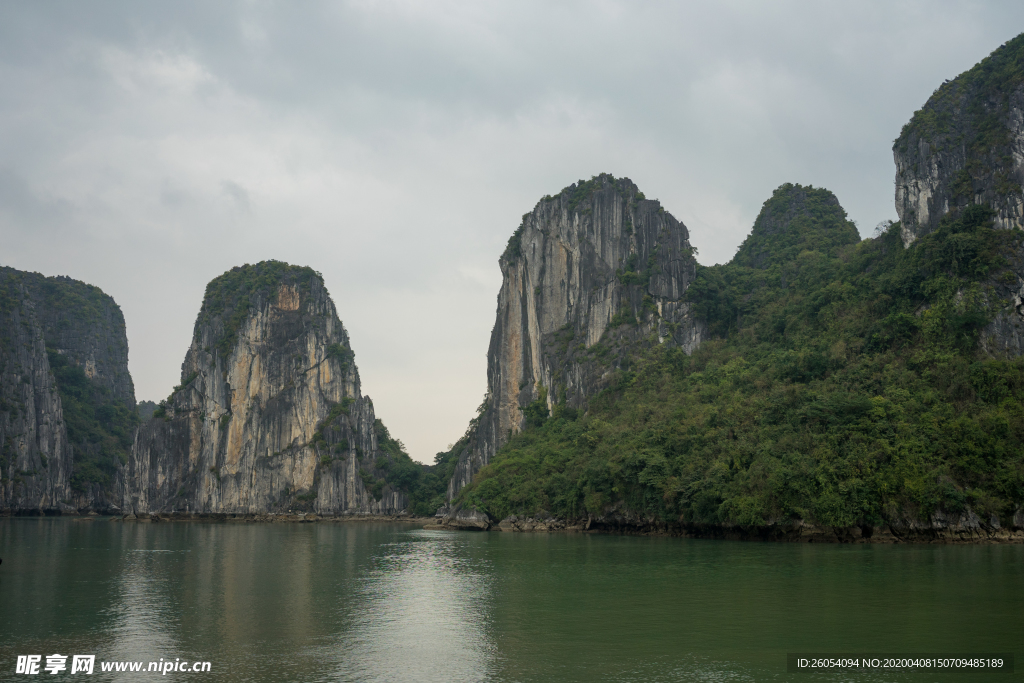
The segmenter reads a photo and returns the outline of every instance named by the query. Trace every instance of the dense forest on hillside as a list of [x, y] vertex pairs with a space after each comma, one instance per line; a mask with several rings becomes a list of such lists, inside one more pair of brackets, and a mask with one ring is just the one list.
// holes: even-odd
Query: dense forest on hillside
[[1018, 253], [1024, 233], [992, 229], [991, 210], [974, 204], [904, 250], [896, 223], [882, 228], [874, 238], [861, 241], [833, 195], [824, 190], [785, 184], [767, 201], [749, 238], [729, 264], [701, 268], [686, 295], [696, 316], [706, 320], [710, 337], [691, 355], [659, 345], [619, 368], [613, 385], [592, 400], [585, 414], [528, 405], [529, 426], [509, 442], [460, 494], [455, 503], [500, 519], [512, 514], [580, 519], [619, 512], [667, 521], [758, 526], [798, 519], [844, 527], [964, 511], [1007, 518], [1024, 503], [1024, 360], [994, 357], [980, 349], [979, 334], [1003, 303], [995, 291], [1014, 279], [1006, 255]]

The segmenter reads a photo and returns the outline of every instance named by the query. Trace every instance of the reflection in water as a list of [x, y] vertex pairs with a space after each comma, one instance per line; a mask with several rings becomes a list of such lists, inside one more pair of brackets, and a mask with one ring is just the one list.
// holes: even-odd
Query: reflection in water
[[406, 533], [402, 539], [383, 546], [373, 568], [362, 579], [357, 598], [358, 609], [352, 612], [350, 629], [338, 639], [338, 651], [334, 658], [341, 680], [378, 681], [479, 681], [489, 679], [493, 669], [494, 645], [488, 641], [487, 619], [489, 586], [493, 578], [487, 561], [473, 552], [478, 538], [457, 533], [419, 530]]
[[[171, 585], [173, 580], [169, 574], [177, 559], [162, 556], [181, 554], [189, 551], [164, 549], [131, 548], [123, 556], [123, 564], [116, 580], [117, 596], [109, 611], [112, 623], [110, 645], [99, 654], [102, 660], [131, 661], [157, 661], [165, 655], [173, 659], [175, 653], [181, 651], [174, 636], [179, 630]], [[134, 675], [127, 673], [115, 674], [114, 680], [131, 680]]]
[[[0, 518], [0, 681], [28, 680], [13, 673], [17, 654], [97, 654], [97, 661], [207, 660], [214, 668], [202, 680], [298, 682], [469, 681], [533, 682], [786, 680], [785, 652], [1012, 652], [1024, 663], [1024, 546], [822, 546], [581, 535], [428, 532], [410, 525], [365, 523], [304, 525], [221, 523], [136, 524], [93, 521]], [[856, 681], [922, 680], [917, 674], [857, 675]], [[962, 674], [927, 676], [930, 681], [963, 680]], [[160, 680], [198, 680], [195, 674], [170, 674]], [[800, 681], [838, 680], [801, 673]], [[116, 680], [109, 673], [89, 680]]]

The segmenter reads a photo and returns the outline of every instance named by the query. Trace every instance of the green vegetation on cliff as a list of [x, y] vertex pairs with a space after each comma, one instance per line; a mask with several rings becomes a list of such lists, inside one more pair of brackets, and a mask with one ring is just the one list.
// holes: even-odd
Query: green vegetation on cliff
[[249, 315], [252, 308], [262, 301], [275, 301], [281, 284], [296, 285], [302, 293], [309, 293], [314, 280], [322, 280], [321, 276], [311, 268], [295, 266], [279, 261], [269, 260], [252, 265], [248, 264], [233, 268], [210, 282], [207, 286], [197, 326], [206, 324], [219, 317], [222, 326], [214, 346], [223, 355], [227, 355], [234, 348], [239, 328]]
[[510, 441], [455, 501], [497, 517], [548, 513], [573, 520], [615, 511], [668, 521], [756, 526], [799, 519], [837, 526], [875, 524], [908, 516], [925, 519], [933, 512], [1010, 515], [1024, 503], [1024, 360], [994, 358], [979, 350], [979, 333], [995, 312], [996, 292], [1010, 275], [1004, 256], [1020, 246], [1022, 233], [992, 230], [990, 209], [973, 205], [904, 250], [896, 223], [874, 239], [860, 241], [835, 198], [825, 190], [786, 185], [767, 202], [753, 232], [731, 264], [700, 268], [686, 296], [712, 336], [691, 355], [659, 346], [639, 357], [577, 418], [563, 411], [529, 420], [533, 424]]
[[1002, 45], [976, 65], [956, 78], [939, 86], [925, 104], [902, 129], [900, 139], [904, 140], [912, 133], [924, 139], [964, 132], [956, 130], [955, 119], [964, 114], [966, 120], [980, 136], [970, 141], [973, 147], [982, 150], [1008, 142], [1009, 133], [1003, 120], [1008, 107], [1008, 96], [1017, 87], [1024, 83], [1024, 33]]
[[1014, 173], [1013, 126], [1010, 115], [1013, 95], [1024, 85], [1024, 33], [1001, 46], [972, 68], [940, 86], [902, 129], [900, 137], [894, 142], [894, 149], [905, 155], [918, 151], [917, 145], [928, 143], [919, 149], [927, 154], [944, 151], [962, 150], [965, 155], [963, 165], [951, 179], [949, 189], [956, 207], [973, 201], [976, 193], [991, 186], [997, 196], [1020, 195], [1024, 190]]
[[[739, 248], [731, 263], [735, 266], [772, 271], [774, 277], [784, 278], [784, 270], [788, 264], [797, 263], [801, 253], [806, 251], [828, 254], [834, 257], [837, 248], [858, 242], [860, 238], [855, 226], [847, 220], [845, 212], [834, 195], [826, 189], [801, 186], [787, 183], [778, 188], [764, 204], [751, 233]], [[690, 295], [691, 300], [699, 300], [705, 297]], [[711, 275], [717, 270], [709, 269], [704, 274]]]

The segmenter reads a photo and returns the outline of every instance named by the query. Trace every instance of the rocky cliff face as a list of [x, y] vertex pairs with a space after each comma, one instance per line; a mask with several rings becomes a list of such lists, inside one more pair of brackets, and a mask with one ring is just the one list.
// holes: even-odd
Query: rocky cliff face
[[1007, 229], [1024, 226], [1024, 48], [1024, 34], [1005, 44], [972, 69], [939, 87], [924, 106], [903, 129], [893, 148], [896, 165], [896, 208], [900, 219], [904, 246], [908, 245], [918, 237], [936, 228], [942, 216], [971, 204], [984, 204], [994, 209], [996, 226]]
[[63, 276], [51, 277], [0, 267], [0, 286], [3, 290], [2, 361], [5, 370], [0, 391], [4, 397], [0, 410], [3, 480], [4, 491], [0, 507], [16, 511], [45, 511], [83, 509], [109, 509], [112, 476], [127, 454], [136, 422], [133, 384], [127, 366], [127, 340], [123, 315], [114, 300], [96, 287]]
[[55, 379], [49, 365], [43, 333], [29, 289], [22, 280], [25, 273], [8, 268], [0, 268], [0, 511], [56, 511], [70, 495], [72, 456]]
[[[937, 228], [943, 216], [956, 217], [967, 205], [980, 204], [993, 209], [995, 226], [1004, 229], [1024, 228], [1024, 33], [997, 49], [975, 67], [940, 86], [902, 131], [893, 148], [896, 165], [896, 204], [904, 247], [909, 247], [917, 238]], [[1018, 278], [1014, 283], [996, 282], [991, 285], [999, 300], [993, 302], [994, 320], [982, 333], [982, 347], [992, 353], [1024, 354], [1024, 253], [1009, 254]]]
[[545, 197], [524, 217], [500, 260], [503, 279], [488, 355], [488, 393], [479, 415], [457, 446], [459, 461], [448, 488], [449, 501], [510, 437], [521, 430], [532, 411], [553, 412], [585, 409], [587, 399], [602, 389], [628, 361], [626, 350], [645, 344], [672, 343], [690, 352], [700, 343], [704, 327], [692, 318], [682, 297], [696, 270], [686, 228], [654, 200], [648, 200], [630, 180], [605, 174], [567, 187], [555, 197]]
[[274, 261], [232, 269], [209, 284], [182, 369], [182, 383], [140, 429], [129, 462], [118, 477], [124, 508], [138, 513], [170, 511], [225, 513], [259, 513], [284, 510], [304, 510], [327, 514], [392, 514], [406, 509], [406, 497], [387, 486], [368, 487], [388, 454], [379, 448], [372, 402], [360, 394], [360, 382], [347, 334], [318, 273]]

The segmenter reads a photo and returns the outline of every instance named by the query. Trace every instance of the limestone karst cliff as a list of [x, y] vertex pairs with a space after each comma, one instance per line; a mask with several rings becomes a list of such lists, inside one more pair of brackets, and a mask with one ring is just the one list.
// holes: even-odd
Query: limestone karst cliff
[[0, 361], [3, 367], [0, 383], [0, 431], [2, 482], [0, 489], [0, 508], [20, 512], [110, 508], [112, 478], [130, 447], [136, 421], [134, 389], [127, 365], [127, 340], [123, 315], [114, 300], [97, 288], [64, 276], [51, 277], [0, 267], [0, 286], [3, 290]]
[[537, 411], [578, 410], [607, 383], [613, 372], [629, 362], [629, 350], [645, 344], [669, 343], [690, 351], [701, 341], [702, 327], [692, 319], [682, 298], [696, 267], [686, 228], [654, 200], [648, 200], [630, 180], [603, 174], [570, 186], [554, 197], [545, 197], [523, 218], [499, 261], [503, 276], [488, 354], [488, 393], [480, 412], [457, 447], [459, 461], [447, 491], [450, 500], [494, 454]]
[[[992, 209], [994, 226], [1004, 229], [1024, 228], [1024, 52], [1024, 33], [1000, 47], [973, 68], [940, 86], [906, 125], [892, 147], [896, 164], [895, 199], [903, 243], [906, 248], [921, 236], [937, 229], [945, 215], [955, 219], [967, 206], [979, 204]], [[985, 348], [994, 353], [1024, 354], [1024, 253], [1007, 254], [1016, 264], [1017, 282], [991, 282], [995, 296], [991, 302], [993, 321], [983, 334]]]
[[69, 496], [72, 459], [55, 379], [49, 367], [43, 335], [32, 301], [19, 271], [0, 267], [0, 387], [0, 510], [57, 510], [61, 500]]
[[168, 511], [226, 513], [260, 513], [284, 510], [306, 510], [326, 514], [367, 513], [401, 513], [408, 505], [407, 496], [384, 484], [377, 475], [393, 456], [379, 443], [387, 433], [375, 418], [372, 401], [361, 393], [359, 376], [347, 334], [319, 275], [310, 269], [269, 261], [233, 269], [209, 283], [182, 368], [181, 383], [139, 432], [128, 463], [119, 476], [124, 510], [138, 513]]

